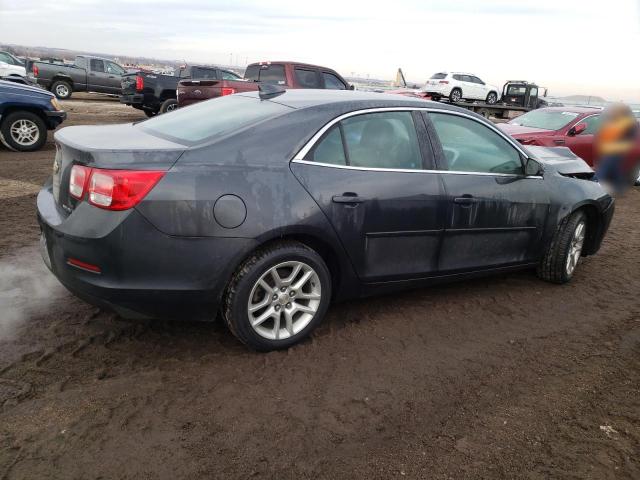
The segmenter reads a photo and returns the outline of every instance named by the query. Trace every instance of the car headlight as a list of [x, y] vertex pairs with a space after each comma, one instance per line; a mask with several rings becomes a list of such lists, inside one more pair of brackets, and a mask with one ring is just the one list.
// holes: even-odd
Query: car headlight
[[51, 99], [51, 104], [54, 110], [59, 111], [63, 110], [62, 109], [61, 105], [55, 97], [54, 97], [52, 98]]

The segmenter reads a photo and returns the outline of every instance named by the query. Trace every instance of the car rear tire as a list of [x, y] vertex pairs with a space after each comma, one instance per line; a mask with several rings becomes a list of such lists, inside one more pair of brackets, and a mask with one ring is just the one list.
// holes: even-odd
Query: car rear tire
[[37, 114], [26, 111], [16, 111], [5, 116], [0, 127], [3, 143], [12, 150], [24, 152], [38, 150], [43, 146], [47, 139], [47, 129], [45, 123]]
[[222, 311], [223, 317], [230, 330], [241, 342], [258, 351], [268, 351], [287, 348], [308, 337], [323, 319], [331, 299], [331, 280], [328, 268], [320, 255], [302, 243], [291, 241], [282, 241], [263, 248], [257, 251], [244, 261], [235, 272], [226, 290]]
[[451, 103], [459, 103], [462, 99], [462, 93], [461, 89], [457, 88], [455, 88], [450, 92], [449, 97], [449, 99]]
[[488, 104], [493, 105], [497, 103], [497, 93], [495, 92], [491, 92], [487, 95], [486, 102]]
[[160, 111], [161, 114], [169, 112], [177, 109], [178, 107], [178, 103], [176, 99], [167, 99], [161, 104]]
[[51, 87], [51, 91], [58, 99], [65, 100], [71, 98], [73, 90], [69, 82], [63, 81], [55, 81]]
[[146, 116], [150, 118], [156, 116], [158, 113], [158, 111], [147, 109], [143, 109], [144, 112]]
[[539, 277], [549, 282], [561, 284], [570, 281], [574, 274], [578, 263], [581, 256], [588, 226], [586, 215], [581, 211], [577, 211], [563, 220], [560, 225], [553, 238], [548, 250], [539, 265], [537, 271]]

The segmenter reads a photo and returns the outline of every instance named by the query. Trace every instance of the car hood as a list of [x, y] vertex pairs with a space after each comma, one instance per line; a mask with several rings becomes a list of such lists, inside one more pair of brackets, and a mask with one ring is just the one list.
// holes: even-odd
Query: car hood
[[497, 124], [498, 128], [512, 136], [529, 135], [549, 135], [554, 133], [554, 131], [537, 128], [529, 127], [508, 123], [501, 123]]
[[15, 82], [0, 80], [0, 90], [9, 90], [20, 93], [29, 92], [39, 94], [45, 96], [53, 97], [54, 95], [40, 87], [21, 84]]
[[543, 164], [545, 171], [553, 170], [563, 175], [579, 175], [592, 174], [593, 170], [584, 160], [577, 156], [569, 149], [565, 147], [554, 147], [532, 146], [527, 146], [526, 149], [531, 155], [536, 160]]

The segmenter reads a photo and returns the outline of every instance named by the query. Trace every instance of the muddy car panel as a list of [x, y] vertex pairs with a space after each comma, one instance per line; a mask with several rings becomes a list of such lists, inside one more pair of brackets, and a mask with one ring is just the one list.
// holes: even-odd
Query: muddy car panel
[[[264, 101], [255, 93], [229, 96], [134, 125], [107, 127], [69, 127], [56, 134], [58, 171], [38, 195], [38, 215], [44, 238], [44, 255], [51, 259], [52, 271], [72, 291], [91, 302], [117, 310], [123, 316], [214, 318], [228, 282], [240, 263], [258, 247], [275, 239], [295, 239], [326, 255], [334, 273], [334, 299], [342, 299], [462, 277], [534, 266], [564, 218], [577, 208], [585, 207], [597, 228], [591, 229], [585, 254], [596, 253], [613, 213], [612, 200], [597, 183], [561, 173], [562, 155], [541, 155], [525, 150], [483, 118], [451, 106], [391, 95], [331, 91], [297, 90]], [[330, 127], [345, 116], [372, 111], [409, 111], [416, 128], [422, 167], [414, 170], [339, 167], [310, 161], [305, 156]], [[499, 133], [527, 158], [542, 165], [539, 175], [483, 175], [446, 172], [438, 166], [445, 156], [428, 117], [431, 111], [467, 116]], [[68, 173], [73, 164], [114, 169], [163, 169], [165, 175], [134, 208], [114, 213], [64, 195], [69, 186]], [[265, 101], [279, 104], [273, 114], [231, 130], [194, 140], [154, 130], [155, 121], [170, 122], [173, 115], [190, 115], [192, 111], [222, 108], [225, 102], [255, 102], [255, 108], [269, 108]], [[99, 274], [69, 264], [70, 257], [101, 267]], [[480, 200], [467, 205], [461, 200], [471, 194]]]

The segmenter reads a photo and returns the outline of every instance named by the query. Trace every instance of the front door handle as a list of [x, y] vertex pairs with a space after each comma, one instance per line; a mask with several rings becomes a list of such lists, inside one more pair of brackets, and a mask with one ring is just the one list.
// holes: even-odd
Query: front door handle
[[468, 195], [463, 195], [465, 196], [454, 198], [454, 203], [458, 204], [464, 207], [468, 207], [477, 202], [477, 199], [472, 196]]
[[341, 195], [334, 195], [331, 200], [335, 203], [348, 204], [357, 204], [361, 203], [365, 201], [365, 199], [352, 192], [346, 192]]

